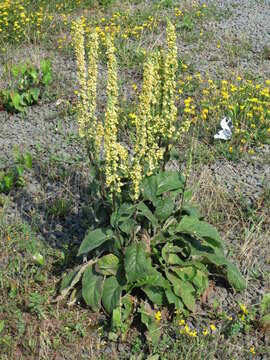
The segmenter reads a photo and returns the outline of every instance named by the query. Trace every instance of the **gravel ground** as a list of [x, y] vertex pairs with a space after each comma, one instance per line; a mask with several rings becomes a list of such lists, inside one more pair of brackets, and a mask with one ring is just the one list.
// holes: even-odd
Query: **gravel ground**
[[[14, 146], [29, 150], [33, 153], [34, 163], [33, 169], [27, 176], [25, 189], [10, 193], [10, 205], [7, 210], [9, 221], [19, 217], [36, 226], [43, 239], [53, 246], [60, 246], [80, 241], [88, 225], [84, 218], [87, 213], [88, 195], [86, 179], [87, 172], [85, 156], [77, 139], [77, 129], [75, 119], [71, 115], [60, 116], [55, 97], [52, 101], [44, 101], [28, 109], [25, 115], [12, 115], [0, 111], [0, 168], [12, 162], [12, 154]], [[270, 77], [270, 57], [265, 56], [266, 47], [270, 47], [270, 1], [241, 0], [235, 1], [210, 0], [202, 2], [215, 5], [224, 13], [224, 17], [204, 25], [204, 31], [211, 31], [215, 36], [204, 45], [179, 43], [180, 52], [192, 60], [198, 70], [212, 75], [248, 72], [265, 79]], [[265, 147], [249, 160], [243, 159], [236, 163], [218, 160], [208, 166], [217, 184], [221, 184], [232, 194], [241, 194], [250, 208], [260, 199], [266, 189], [270, 187], [270, 147]], [[239, 300], [249, 303], [258, 303], [264, 292], [269, 291], [264, 281], [259, 279], [252, 282], [244, 294], [235, 296], [222, 287], [216, 287], [213, 297], [217, 297], [224, 308]], [[53, 66], [58, 78], [58, 94], [70, 99], [74, 87], [75, 65], [72, 59], [54, 55]], [[259, 248], [251, 254], [244, 253], [239, 264], [244, 268], [254, 265], [254, 258], [261, 272], [269, 271], [269, 231], [262, 234], [258, 234], [253, 243]], [[48, 215], [48, 208], [57, 196], [72, 198], [72, 205], [69, 214], [61, 219]], [[242, 46], [244, 43], [249, 45], [247, 50], [233, 57], [228, 54], [228, 49], [233, 46]], [[20, 50], [20, 58], [33, 57], [37, 49]], [[227, 236], [228, 244], [236, 244], [237, 234], [233, 233]], [[62, 167], [69, 170], [68, 176], [62, 182], [60, 172]], [[38, 49], [37, 60], [45, 54], [43, 50]], [[217, 42], [222, 46], [217, 50]], [[51, 171], [55, 176], [49, 176]], [[259, 341], [266, 342], [265, 338]]]
[[[185, 44], [179, 40], [179, 45], [180, 53], [187, 57], [201, 72], [209, 73], [211, 77], [216, 76], [224, 76], [228, 77], [228, 72], [242, 73], [244, 72], [252, 74], [257, 77], [270, 78], [270, 0], [210, 0], [202, 1], [200, 2], [209, 5], [217, 6], [218, 20], [210, 21], [205, 21], [202, 26], [202, 30], [209, 33], [211, 37], [209, 41], [204, 42], [197, 44]], [[217, 49], [217, 44], [221, 45]]]

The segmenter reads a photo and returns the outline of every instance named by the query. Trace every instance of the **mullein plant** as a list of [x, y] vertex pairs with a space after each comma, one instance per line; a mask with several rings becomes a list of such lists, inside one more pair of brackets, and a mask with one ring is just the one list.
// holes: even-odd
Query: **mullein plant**
[[97, 37], [94, 30], [90, 38], [92, 42], [86, 47], [88, 56], [88, 65], [85, 60], [86, 56], [84, 48], [84, 24], [80, 21], [74, 25], [75, 33], [74, 39], [80, 89], [80, 103], [78, 107], [78, 118], [79, 132], [91, 152], [90, 159], [99, 176], [95, 180], [96, 189], [100, 189], [101, 197], [95, 196], [91, 205], [95, 218], [94, 226], [90, 228], [79, 247], [78, 256], [84, 258], [84, 262], [64, 277], [57, 300], [61, 300], [70, 295], [71, 303], [82, 297], [87, 305], [94, 311], [102, 309], [111, 316], [111, 330], [116, 334], [122, 333], [124, 337], [137, 313], [148, 331], [147, 337], [156, 345], [161, 335], [162, 312], [160, 310], [154, 315], [153, 308], [160, 309], [165, 305], [172, 314], [175, 309], [181, 315], [196, 311], [196, 300], [209, 286], [209, 275], [213, 269], [216, 277], [218, 273], [238, 290], [243, 290], [246, 284], [237, 268], [226, 259], [223, 242], [215, 228], [203, 220], [198, 210], [186, 197], [186, 178], [176, 171], [165, 170], [165, 165], [170, 147], [189, 126], [179, 127], [175, 102], [175, 76], [177, 69], [177, 55], [175, 30], [172, 24], [168, 22], [167, 37], [168, 51], [158, 51], [151, 54], [144, 65], [143, 82], [136, 113], [132, 117], [135, 130], [134, 144], [131, 148], [119, 139], [117, 64], [113, 39], [109, 34], [106, 40], [107, 62], [107, 102], [103, 122], [96, 117], [96, 96], [98, 47]]
[[[78, 20], [74, 25], [74, 44], [79, 85], [78, 123], [80, 136], [85, 139], [91, 162], [99, 163], [102, 147], [104, 151], [104, 166], [103, 171], [105, 178], [105, 184], [110, 194], [119, 194], [125, 182], [132, 182], [131, 196], [135, 200], [139, 199], [140, 192], [140, 185], [145, 176], [150, 176], [159, 168], [162, 160], [166, 157], [172, 143], [178, 139], [178, 135], [183, 129], [177, 130], [177, 109], [175, 103], [176, 75], [178, 62], [177, 58], [176, 35], [174, 26], [169, 22], [167, 28], [167, 51], [157, 51], [151, 54], [144, 65], [143, 81], [141, 93], [139, 97], [138, 111], [133, 120], [135, 127], [135, 141], [133, 149], [128, 149], [118, 140], [118, 102], [117, 63], [112, 35], [108, 35], [106, 40], [107, 54], [107, 103], [105, 114], [104, 125], [96, 116], [96, 102], [98, 58], [98, 34], [94, 29], [90, 34], [85, 47], [84, 20]], [[185, 132], [189, 127], [185, 125]]]

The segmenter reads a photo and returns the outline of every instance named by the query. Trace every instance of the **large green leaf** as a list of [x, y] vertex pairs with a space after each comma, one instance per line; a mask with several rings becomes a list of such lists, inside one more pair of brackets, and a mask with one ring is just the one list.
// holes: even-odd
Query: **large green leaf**
[[174, 293], [181, 298], [184, 304], [187, 308], [193, 312], [195, 311], [195, 299], [196, 293], [194, 287], [188, 281], [184, 281], [180, 279], [176, 276], [167, 271], [166, 274], [168, 279], [169, 279], [173, 286]]
[[129, 282], [135, 282], [140, 279], [144, 278], [148, 272], [146, 251], [143, 245], [141, 244], [132, 244], [127, 247], [124, 261], [126, 276]]
[[166, 288], [170, 288], [170, 283], [163, 276], [160, 272], [151, 265], [151, 259], [149, 258], [148, 257], [147, 262], [145, 269], [145, 273], [141, 278], [136, 281], [135, 287], [141, 287], [146, 285], [149, 286], [160, 287], [165, 289]]
[[154, 228], [158, 226], [158, 221], [149, 208], [142, 202], [141, 202], [137, 204], [138, 215], [139, 213], [149, 220]]
[[196, 269], [196, 274], [194, 278], [192, 279], [192, 283], [194, 284], [197, 289], [198, 294], [202, 294], [209, 286], [209, 284], [208, 277], [206, 273], [198, 269]]
[[136, 225], [136, 221], [133, 219], [128, 219], [124, 221], [119, 224], [119, 229], [126, 234], [130, 235], [131, 234], [132, 234]]
[[118, 257], [113, 254], [109, 254], [105, 255], [98, 260], [96, 267], [97, 272], [101, 273], [101, 274], [109, 276], [110, 275], [116, 275], [119, 268], [119, 261]]
[[178, 277], [184, 281], [188, 281], [191, 282], [195, 276], [196, 275], [196, 271], [195, 267], [191, 266], [182, 267], [180, 266], [178, 267], [170, 267], [170, 269], [176, 273]]
[[168, 241], [163, 247], [161, 252], [162, 256], [162, 257], [168, 265], [180, 265], [184, 263], [184, 262], [177, 254], [181, 253], [182, 252], [182, 248], [178, 246], [173, 245], [172, 243]]
[[156, 197], [157, 189], [157, 180], [155, 175], [151, 175], [153, 176], [147, 177], [142, 181], [141, 186], [142, 194], [145, 200], [149, 200], [150, 201], [155, 205], [157, 200], [157, 195]]
[[[204, 263], [213, 264], [217, 266], [223, 266], [227, 265], [227, 260], [224, 255], [223, 253], [215, 253], [213, 249], [211, 248], [207, 249], [206, 247], [205, 251], [195, 249], [190, 243], [191, 247], [191, 251], [192, 259], [194, 260], [203, 261]], [[212, 252], [209, 251], [211, 250]]]
[[91, 230], [89, 231], [84, 239], [81, 244], [78, 252], [78, 256], [83, 255], [81, 254], [86, 254], [91, 251], [98, 247], [111, 238], [112, 238], [113, 233], [111, 231], [101, 228], [97, 228], [99, 229]]
[[185, 178], [179, 173], [175, 171], [164, 171], [157, 174], [157, 188], [156, 195], [158, 196], [166, 192], [181, 189], [185, 188], [184, 187], [185, 182]]
[[112, 226], [116, 226], [120, 223], [119, 222], [123, 221], [132, 216], [135, 210], [135, 206], [133, 204], [127, 203], [123, 203], [111, 216], [111, 224]]
[[216, 249], [216, 254], [215, 252], [211, 253], [206, 251], [201, 251], [197, 250], [192, 247], [191, 253], [194, 260], [200, 259], [204, 262], [213, 264], [226, 270], [226, 276], [228, 281], [236, 290], [241, 291], [245, 289], [246, 287], [246, 282], [236, 266], [234, 265], [228, 260], [225, 257], [222, 253], [220, 249]]
[[167, 197], [163, 199], [158, 199], [155, 206], [156, 206], [156, 209], [154, 214], [156, 218], [162, 221], [166, 220], [173, 212], [174, 210], [174, 202], [172, 198], [168, 197]]
[[199, 219], [203, 217], [202, 216], [199, 209], [195, 206], [190, 204], [184, 204], [181, 210], [182, 210], [182, 213], [184, 213], [190, 216], [195, 217]]
[[189, 216], [184, 216], [179, 223], [174, 231], [182, 233], [190, 234], [198, 238], [203, 239], [207, 241], [212, 245], [216, 247], [223, 247], [222, 241], [218, 232], [216, 228], [204, 221], [202, 221], [195, 217]]
[[123, 203], [111, 216], [110, 223], [111, 221], [111, 226], [115, 228], [118, 228], [122, 231], [127, 234], [130, 234], [133, 230], [136, 224], [135, 220], [132, 217], [135, 211], [135, 207], [133, 204], [127, 203]]
[[149, 299], [153, 302], [153, 304], [160, 306], [163, 304], [164, 298], [164, 290], [160, 287], [150, 285], [146, 285], [141, 288], [145, 293]]
[[91, 307], [93, 311], [96, 311], [100, 309], [101, 305], [101, 301], [103, 286], [104, 276], [101, 275], [97, 273], [96, 272], [93, 265], [88, 267], [87, 268], [83, 274], [82, 283], [82, 294], [83, 298], [87, 305]]
[[124, 286], [120, 284], [116, 276], [112, 276], [108, 278], [107, 277], [104, 283], [102, 298], [102, 302], [105, 309], [108, 313], [112, 313], [113, 310], [116, 309], [119, 304], [122, 291], [124, 288]]
[[182, 311], [184, 308], [183, 304], [179, 297], [175, 295], [173, 291], [170, 289], [166, 289], [165, 292], [167, 299], [169, 304], [173, 304], [175, 306], [176, 310]]

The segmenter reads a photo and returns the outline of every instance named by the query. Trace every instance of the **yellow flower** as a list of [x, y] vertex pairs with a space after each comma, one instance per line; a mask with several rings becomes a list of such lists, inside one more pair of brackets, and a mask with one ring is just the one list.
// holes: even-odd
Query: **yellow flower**
[[203, 335], [206, 336], [209, 334], [209, 330], [208, 329], [204, 329], [206, 330], [203, 330]]
[[228, 100], [229, 99], [229, 95], [227, 91], [222, 91], [221, 93], [224, 99], [224, 100]]
[[202, 116], [203, 120], [206, 120], [209, 112], [209, 110], [205, 108], [205, 109], [202, 110]]
[[185, 70], [189, 67], [185, 64], [183, 62], [181, 66], [183, 70]]
[[248, 311], [245, 305], [241, 303], [240, 302], [239, 306], [241, 310], [243, 313], [243, 314], [247, 315], [248, 313]]
[[210, 330], [211, 328], [212, 332], [215, 332], [217, 329], [215, 325], [214, 324], [210, 324]]
[[256, 354], [255, 347], [253, 346], [251, 346], [250, 349], [249, 349], [251, 354], [254, 355]]
[[185, 325], [185, 321], [186, 320], [182, 319], [180, 321], [179, 319], [178, 325], [180, 326]]
[[88, 100], [87, 93], [88, 95], [87, 86], [87, 74], [85, 58], [84, 34], [83, 21], [79, 20], [73, 23], [73, 28], [74, 34], [73, 38], [77, 67], [77, 74], [80, 87], [79, 88], [78, 94], [80, 101], [78, 105], [78, 117], [79, 133], [81, 137], [86, 137], [86, 128], [89, 123], [88, 112]]
[[157, 322], [160, 322], [161, 318], [162, 318], [161, 313], [160, 311], [157, 311], [155, 315], [155, 318]]

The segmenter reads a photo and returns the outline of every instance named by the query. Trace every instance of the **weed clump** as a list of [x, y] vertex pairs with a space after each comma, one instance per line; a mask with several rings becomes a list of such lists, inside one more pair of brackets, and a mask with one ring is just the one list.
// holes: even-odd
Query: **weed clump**
[[[58, 300], [65, 298], [72, 292], [72, 301], [81, 295], [87, 305], [97, 312], [102, 308], [111, 316], [111, 337], [115, 338], [121, 333], [124, 338], [135, 317], [139, 317], [147, 329], [147, 337], [156, 345], [161, 335], [160, 324], [163, 309], [167, 307], [170, 313], [186, 314], [196, 310], [196, 298], [208, 288], [208, 279], [213, 269], [238, 290], [245, 289], [245, 282], [238, 270], [225, 256], [224, 245], [216, 229], [202, 219], [201, 213], [190, 203], [186, 187], [188, 178], [176, 171], [169, 171], [166, 166], [170, 158], [170, 152], [173, 146], [188, 129], [187, 124], [179, 121], [175, 104], [177, 60], [176, 36], [174, 27], [169, 21], [167, 27], [167, 49], [151, 53], [144, 66], [143, 81], [137, 112], [132, 115], [134, 133], [130, 135], [129, 144], [121, 138], [118, 119], [119, 113], [117, 75], [117, 65], [113, 37], [109, 34], [106, 40], [107, 58], [107, 102], [104, 118], [97, 118], [95, 112], [96, 106], [94, 93], [97, 81], [97, 34], [93, 31], [89, 48], [91, 62], [87, 64], [85, 58], [84, 25], [81, 20], [74, 24], [74, 43], [80, 84], [78, 122], [81, 135], [85, 142], [91, 165], [94, 207], [96, 211], [96, 220], [79, 246], [78, 257], [83, 257], [85, 262], [69, 273], [63, 280]], [[97, 209], [103, 206], [102, 216]]]

